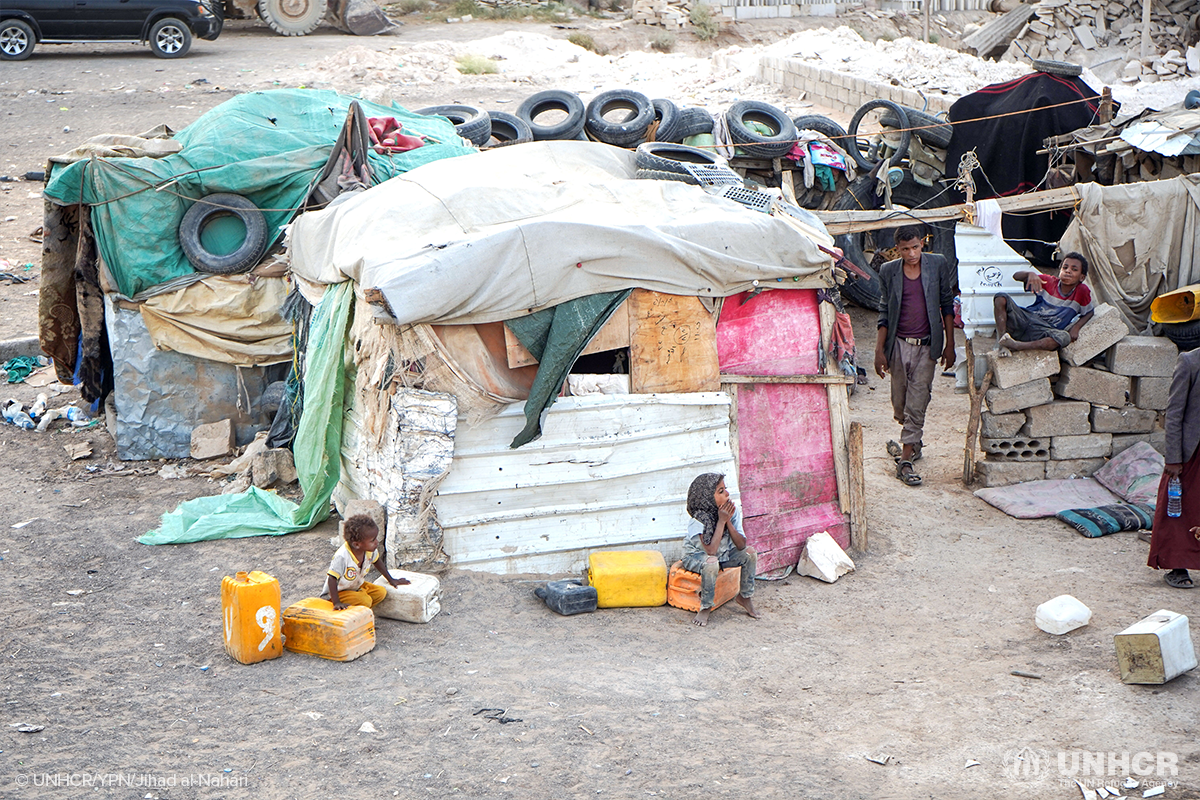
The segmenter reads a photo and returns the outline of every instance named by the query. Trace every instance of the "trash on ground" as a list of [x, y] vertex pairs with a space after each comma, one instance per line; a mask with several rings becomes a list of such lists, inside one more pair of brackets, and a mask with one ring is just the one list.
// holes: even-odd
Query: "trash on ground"
[[1122, 680], [1125, 684], [1163, 684], [1197, 666], [1197, 659], [1190, 635], [1188, 617], [1163, 608], [1113, 636]]
[[1098, 795], [1096, 791], [1086, 786], [1078, 780], [1074, 780], [1081, 792], [1084, 800], [1097, 800]]
[[36, 725], [25, 723], [14, 723], [9, 726], [15, 728], [18, 732], [27, 733], [34, 733], [44, 730], [44, 725]]
[[980, 766], [982, 763], [976, 760], [972, 759], [965, 762], [964, 769], [976, 766]]
[[1030, 679], [1042, 679], [1041, 675], [1026, 672], [1018, 670], [1014, 670], [1009, 673], [1014, 676], [1027, 678]]
[[1136, 779], [1132, 777], [1127, 777], [1121, 786], [1126, 789], [1136, 789], [1140, 787], [1140, 782]]
[[1035, 615], [1035, 621], [1038, 627], [1045, 632], [1057, 635], [1061, 635], [1089, 624], [1091, 617], [1091, 612], [1089, 608], [1071, 595], [1061, 595], [1038, 606]]
[[72, 461], [90, 457], [93, 453], [93, 449], [90, 442], [76, 442], [70, 444], [64, 445], [64, 449]]
[[898, 763], [894, 756], [887, 754], [879, 754], [872, 756], [865, 756], [866, 760], [881, 765], [888, 765]]
[[1142, 797], [1147, 798], [1162, 795], [1165, 791], [1165, 785], [1159, 785], [1159, 786], [1148, 789], [1143, 792]]
[[797, 574], [814, 577], [831, 584], [844, 574], [855, 569], [854, 563], [827, 531], [813, 535], [806, 541], [796, 568]]
[[362, 724], [358, 730], [359, 733], [377, 733], [379, 732], [371, 722], [365, 720]]

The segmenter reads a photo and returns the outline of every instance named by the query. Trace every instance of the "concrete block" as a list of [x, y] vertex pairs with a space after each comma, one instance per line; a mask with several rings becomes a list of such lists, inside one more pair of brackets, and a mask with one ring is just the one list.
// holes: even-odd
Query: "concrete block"
[[1025, 409], [1027, 421], [1020, 434], [1027, 437], [1047, 437], [1070, 436], [1087, 434], [1092, 432], [1091, 422], [1089, 417], [1092, 407], [1089, 403], [1081, 401], [1057, 401]]
[[1120, 408], [1126, 404], [1131, 385], [1131, 378], [1099, 370], [1073, 366], [1064, 363], [1058, 380], [1054, 387], [1055, 394], [1062, 397]]
[[1133, 402], [1138, 408], [1162, 411], [1166, 409], [1172, 377], [1138, 377], [1132, 379], [1133, 386], [1131, 395]]
[[1057, 480], [1088, 477], [1107, 463], [1107, 459], [1101, 457], [1089, 458], [1054, 461], [1046, 462], [1046, 480]]
[[1026, 417], [1022, 412], [998, 415], [984, 410], [981, 415], [981, 436], [986, 439], [997, 439], [1015, 437], [1026, 422]]
[[382, 536], [386, 528], [386, 511], [380, 503], [374, 500], [354, 499], [346, 502], [342, 511], [342, 521], [339, 525], [339, 535], [341, 535], [345, 520], [357, 515], [365, 515], [370, 517], [376, 524]]
[[1129, 329], [1119, 311], [1114, 307], [1106, 303], [1098, 306], [1095, 310], [1092, 318], [1081, 329], [1077, 340], [1061, 350], [1062, 359], [1072, 366], [1081, 366], [1113, 345], [1129, 334]]
[[1057, 461], [1064, 461], [1106, 457], [1112, 454], [1112, 435], [1108, 433], [1091, 433], [1091, 434], [1072, 436], [1056, 436], [1051, 438], [1051, 459]]
[[1061, 363], [1057, 351], [1027, 351], [1013, 352], [1010, 356], [1002, 357], [995, 351], [987, 352], [987, 359], [993, 370], [993, 382], [996, 387], [1004, 389], [1059, 374]]
[[38, 357], [42, 355], [39, 337], [35, 336], [29, 336], [0, 341], [0, 364], [20, 356]]
[[1092, 409], [1091, 416], [1092, 432], [1103, 433], [1130, 434], [1135, 433], [1149, 433], [1154, 429], [1157, 418], [1157, 411], [1129, 406], [1118, 409], [1101, 407], [1097, 406]]
[[1001, 415], [1052, 402], [1053, 398], [1049, 378], [1042, 378], [1038, 380], [1004, 389], [1000, 388], [993, 388], [988, 390], [985, 395], [985, 400], [989, 411], [994, 414]]
[[976, 476], [979, 482], [985, 487], [1003, 486], [1030, 481], [1041, 480], [1045, 478], [1045, 466], [1047, 462], [1009, 462], [984, 460], [976, 463]]
[[1049, 460], [1049, 451], [1050, 441], [1020, 437], [1006, 437], [994, 439], [987, 438], [982, 440], [982, 448], [990, 460], [1011, 461], [1044, 461]]
[[217, 422], [200, 425], [193, 429], [190, 444], [190, 455], [193, 459], [202, 460], [230, 455], [233, 451], [235, 446], [235, 429], [231, 419], [225, 419]]
[[1147, 442], [1161, 454], [1165, 454], [1165, 430], [1159, 429], [1150, 433], [1134, 434], [1123, 434], [1113, 435], [1112, 444], [1112, 455], [1115, 456], [1132, 445], [1139, 442]]
[[1110, 371], [1117, 374], [1139, 377], [1172, 377], [1178, 356], [1178, 348], [1171, 340], [1164, 337], [1136, 336], [1131, 335], [1125, 337], [1108, 349], [1107, 362]]

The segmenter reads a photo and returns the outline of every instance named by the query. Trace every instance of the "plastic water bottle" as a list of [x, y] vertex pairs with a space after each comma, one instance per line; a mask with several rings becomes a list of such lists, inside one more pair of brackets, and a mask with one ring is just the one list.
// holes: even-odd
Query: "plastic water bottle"
[[36, 424], [32, 419], [29, 414], [20, 409], [10, 420], [13, 424], [26, 430], [35, 430]]
[[1173, 476], [1168, 480], [1167, 495], [1167, 517], [1181, 517], [1182, 493], [1182, 486], [1178, 476]]

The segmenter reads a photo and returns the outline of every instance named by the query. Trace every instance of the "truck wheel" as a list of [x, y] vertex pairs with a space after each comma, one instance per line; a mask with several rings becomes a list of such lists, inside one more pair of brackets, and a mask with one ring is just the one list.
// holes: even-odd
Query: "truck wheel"
[[0, 22], [0, 60], [23, 60], [28, 59], [34, 49], [35, 37], [33, 30], [25, 23], [16, 19], [8, 19]]
[[277, 33], [286, 36], [303, 36], [315, 30], [324, 18], [327, 10], [327, 0], [259, 0], [257, 8], [259, 15], [268, 26]]
[[160, 58], [180, 58], [186, 55], [190, 49], [192, 38], [190, 30], [185, 23], [176, 18], [168, 17], [159, 20], [151, 28], [149, 34], [149, 41], [153, 54]]

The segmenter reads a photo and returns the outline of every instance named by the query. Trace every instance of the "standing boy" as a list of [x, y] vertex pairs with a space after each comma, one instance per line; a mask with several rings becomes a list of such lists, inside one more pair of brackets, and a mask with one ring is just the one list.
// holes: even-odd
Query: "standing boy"
[[[1200, 569], [1200, 521], [1200, 348], [1180, 354], [1173, 376], [1165, 417], [1165, 464], [1156, 503], [1148, 565], [1156, 569], [1169, 569], [1164, 581], [1174, 588], [1193, 588], [1188, 569]], [[1177, 518], [1167, 515], [1167, 487], [1171, 477], [1178, 478], [1182, 486], [1181, 513]]]
[[922, 457], [923, 426], [939, 355], [944, 369], [951, 369], [955, 362], [953, 326], [954, 315], [953, 304], [955, 278], [948, 260], [939, 254], [924, 254], [923, 225], [898, 227], [894, 236], [901, 258], [886, 263], [880, 268], [881, 300], [874, 369], [881, 378], [891, 372], [891, 396], [895, 420], [903, 426], [896, 470], [897, 478], [907, 485], [918, 486], [923, 482], [912, 463]]
[[1012, 298], [1005, 294], [997, 294], [994, 299], [994, 312], [999, 346], [1011, 350], [1054, 350], [1069, 345], [1078, 338], [1079, 331], [1093, 315], [1094, 305], [1089, 288], [1083, 282], [1088, 273], [1088, 264], [1084, 256], [1074, 251], [1063, 256], [1057, 278], [1030, 271], [1014, 272], [1014, 279], [1023, 282], [1027, 290], [1035, 295], [1035, 302], [1027, 307], [1018, 306]]

